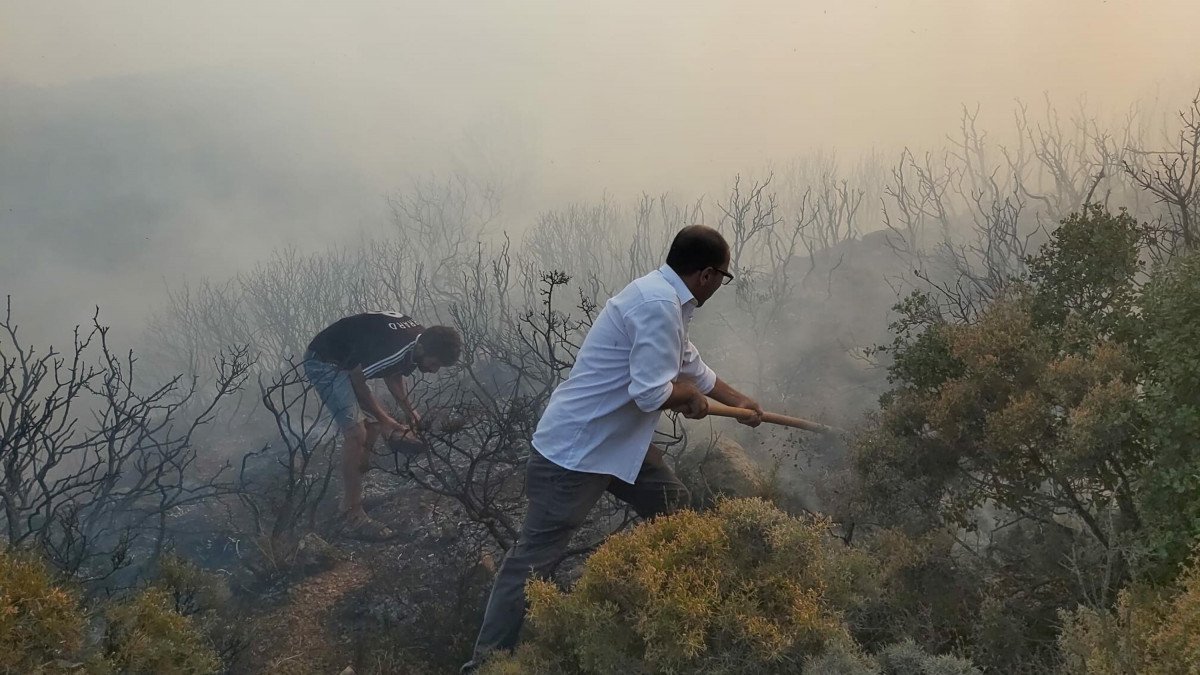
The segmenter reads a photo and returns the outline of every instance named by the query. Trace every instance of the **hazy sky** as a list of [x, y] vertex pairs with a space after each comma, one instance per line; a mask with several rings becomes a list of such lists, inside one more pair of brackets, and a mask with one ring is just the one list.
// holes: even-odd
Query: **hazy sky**
[[465, 160], [523, 167], [539, 206], [551, 207], [566, 199], [676, 190], [692, 195], [718, 187], [735, 172], [825, 147], [850, 155], [867, 149], [934, 145], [955, 126], [961, 105], [979, 103], [997, 128], [1008, 122], [1014, 99], [1038, 100], [1044, 91], [1068, 104], [1081, 94], [1117, 114], [1136, 99], [1159, 95], [1173, 103], [1200, 85], [1200, 3], [1193, 0], [950, 0], [667, 2], [612, 0], [604, 2], [110, 2], [0, 2], [0, 266], [0, 293], [11, 293], [24, 316], [57, 305], [74, 314], [98, 301], [131, 322], [160, 296], [161, 282], [183, 272], [224, 274], [280, 244], [333, 241], [383, 214], [382, 195], [410, 176]]

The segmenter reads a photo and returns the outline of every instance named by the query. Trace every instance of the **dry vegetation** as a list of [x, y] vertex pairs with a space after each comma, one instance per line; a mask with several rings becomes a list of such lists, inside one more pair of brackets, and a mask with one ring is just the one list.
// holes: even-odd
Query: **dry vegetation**
[[[560, 565], [558, 582], [532, 585], [534, 633], [526, 648], [491, 672], [803, 672], [808, 673], [1195, 672], [1200, 506], [1196, 444], [1200, 434], [1200, 275], [1198, 201], [1200, 102], [1193, 101], [1168, 128], [1167, 143], [1150, 142], [1139, 118], [1105, 129], [1089, 114], [1017, 109], [1015, 145], [991, 144], [968, 110], [946, 150], [848, 164], [826, 154], [732, 180], [725, 195], [691, 201], [664, 195], [548, 208], [514, 240], [502, 190], [465, 174], [417, 180], [390, 196], [391, 229], [361, 246], [308, 254], [286, 249], [234, 278], [178, 287], [148, 327], [143, 362], [110, 346], [101, 316], [58, 351], [23, 341], [18, 297], [0, 325], [0, 666], [3, 672], [334, 672], [352, 664], [358, 673], [451, 672], [468, 654], [494, 566], [516, 535], [523, 506], [522, 468], [539, 412], [566, 373], [599, 305], [633, 276], [658, 266], [669, 237], [681, 226], [703, 220], [720, 228], [732, 244], [737, 283], [705, 307], [691, 334], [710, 364], [768, 406], [856, 429], [844, 444], [822, 444], [803, 435], [664, 420], [659, 439], [693, 488], [699, 510], [643, 525], [614, 502], [597, 509]], [[453, 412], [466, 426], [425, 431], [426, 452], [407, 457], [376, 449], [367, 506], [398, 533], [395, 541], [364, 545], [339, 538], [335, 524], [337, 440], [294, 364], [314, 332], [344, 314], [381, 307], [460, 328], [467, 346], [462, 367], [417, 382], [413, 394], [431, 419]]]

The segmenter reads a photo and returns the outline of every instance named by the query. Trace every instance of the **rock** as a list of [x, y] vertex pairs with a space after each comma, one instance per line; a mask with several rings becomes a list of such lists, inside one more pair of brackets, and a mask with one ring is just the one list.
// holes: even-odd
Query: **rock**
[[338, 549], [317, 535], [311, 533], [304, 535], [297, 546], [296, 555], [296, 565], [307, 573], [313, 573], [330, 569], [345, 557]]
[[386, 444], [391, 452], [399, 454], [406, 457], [416, 457], [424, 453], [427, 449], [426, 445], [414, 436], [408, 435], [390, 434], [385, 439]]
[[711, 445], [691, 449], [678, 460], [679, 476], [691, 492], [693, 505], [699, 508], [710, 507], [719, 496], [731, 497], [743, 497], [760, 496], [764, 493], [767, 483], [766, 478], [741, 445], [725, 436], [718, 436]]

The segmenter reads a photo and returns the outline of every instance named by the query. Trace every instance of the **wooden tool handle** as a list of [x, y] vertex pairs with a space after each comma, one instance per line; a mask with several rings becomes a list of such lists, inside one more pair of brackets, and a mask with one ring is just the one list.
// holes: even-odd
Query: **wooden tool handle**
[[[764, 422], [831, 435], [843, 433], [841, 429], [801, 418], [792, 417], [770, 412], [765, 412], [762, 418]], [[713, 415], [732, 418], [741, 420], [754, 415], [753, 411], [749, 409], [733, 407], [714, 401], [710, 399], [708, 403], [708, 414]]]

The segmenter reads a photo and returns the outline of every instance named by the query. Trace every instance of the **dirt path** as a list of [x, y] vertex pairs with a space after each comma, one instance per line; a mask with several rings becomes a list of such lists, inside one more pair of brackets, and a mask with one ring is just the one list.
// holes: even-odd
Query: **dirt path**
[[357, 562], [343, 561], [326, 571], [305, 579], [292, 588], [286, 603], [255, 622], [249, 658], [252, 672], [279, 674], [340, 673], [351, 661], [351, 650], [347, 640], [329, 625], [330, 615], [344, 596], [368, 583], [370, 576], [367, 567]]

